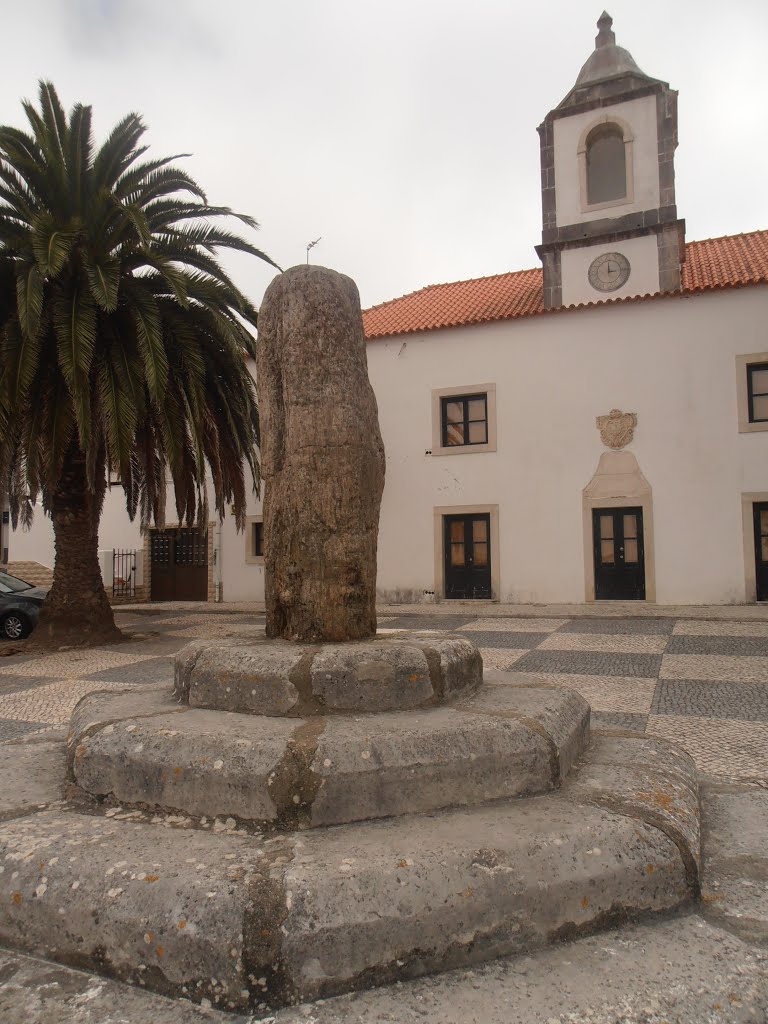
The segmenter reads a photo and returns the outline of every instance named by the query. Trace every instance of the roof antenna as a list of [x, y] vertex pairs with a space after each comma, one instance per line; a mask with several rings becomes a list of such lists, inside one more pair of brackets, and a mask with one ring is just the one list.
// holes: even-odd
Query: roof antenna
[[319, 237], [307, 244], [306, 248], [307, 256], [307, 266], [309, 263], [309, 251], [321, 241], [321, 237]]

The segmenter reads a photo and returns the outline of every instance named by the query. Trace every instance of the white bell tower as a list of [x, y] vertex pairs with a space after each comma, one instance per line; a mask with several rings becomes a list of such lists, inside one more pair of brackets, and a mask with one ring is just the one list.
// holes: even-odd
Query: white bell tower
[[642, 73], [629, 52], [616, 45], [611, 16], [604, 12], [599, 19], [594, 51], [583, 66], [572, 90], [540, 125], [543, 224], [541, 244], [536, 247], [543, 264], [545, 309], [613, 298], [680, 290], [684, 247], [684, 221], [677, 218], [674, 183], [674, 152], [677, 145], [677, 93], [666, 83]]

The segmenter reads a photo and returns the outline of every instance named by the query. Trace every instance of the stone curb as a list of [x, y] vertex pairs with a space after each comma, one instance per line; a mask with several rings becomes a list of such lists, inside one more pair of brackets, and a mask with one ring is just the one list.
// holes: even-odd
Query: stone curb
[[533, 949], [644, 913], [673, 909], [691, 897], [685, 871], [675, 845], [657, 829], [598, 808], [577, 806], [554, 794], [480, 809], [447, 812], [437, 818], [375, 823], [302, 838], [284, 875], [287, 918], [282, 950], [284, 992], [287, 978], [291, 999], [305, 1001]]
[[178, 701], [191, 707], [262, 716], [286, 716], [301, 718], [316, 715], [401, 711], [439, 706], [482, 686], [482, 658], [469, 636], [404, 632], [341, 644], [331, 643], [310, 644], [250, 637], [222, 640], [196, 640], [179, 651], [176, 657], [174, 693]]
[[699, 895], [701, 860], [700, 806], [696, 767], [692, 758], [683, 751], [651, 737], [626, 738], [606, 735], [597, 735], [586, 762], [577, 767], [563, 789], [563, 794], [567, 799], [599, 806], [644, 822], [664, 832], [678, 847], [692, 892]]
[[455, 704], [456, 709], [481, 715], [508, 717], [519, 721], [543, 737], [549, 745], [553, 769], [553, 779], [560, 781], [565, 778], [574, 763], [588, 748], [590, 736], [590, 707], [580, 694], [563, 686], [516, 685], [507, 679], [483, 688], [480, 692]]
[[0, 821], [24, 816], [63, 800], [65, 779], [66, 747], [61, 739], [31, 744], [0, 745], [0, 777], [5, 781], [0, 790]]
[[3, 872], [0, 876], [3, 912], [0, 918], [0, 942], [73, 966], [91, 969], [170, 995], [187, 995], [196, 1000], [204, 998], [231, 1009], [246, 1007], [252, 999], [253, 982], [248, 977], [243, 939], [243, 912], [250, 896], [249, 880], [257, 870], [264, 850], [251, 840], [189, 831], [182, 833], [154, 826], [49, 810], [8, 824], [0, 830]]
[[128, 718], [136, 720], [155, 717], [162, 714], [186, 712], [187, 707], [179, 707], [165, 683], [154, 683], [141, 686], [132, 685], [124, 691], [116, 693], [112, 690], [95, 690], [82, 697], [75, 706], [71, 715], [67, 740], [67, 771], [70, 779], [74, 780], [74, 760], [78, 747], [91, 736], [109, 726]]
[[703, 786], [702, 815], [703, 849], [702, 900], [705, 916], [747, 940], [768, 946], [768, 849], [765, 844], [768, 833], [768, 791], [757, 787], [720, 784]]
[[134, 806], [171, 810], [196, 817], [231, 816], [240, 821], [286, 829], [312, 827], [469, 805], [556, 789], [573, 761], [584, 751], [589, 739], [589, 706], [576, 692], [565, 689], [497, 687], [482, 691], [469, 703], [403, 712], [302, 719], [244, 715], [179, 707], [158, 687], [148, 687], [140, 694], [99, 695], [81, 700], [73, 716], [69, 745], [71, 779], [87, 794]]

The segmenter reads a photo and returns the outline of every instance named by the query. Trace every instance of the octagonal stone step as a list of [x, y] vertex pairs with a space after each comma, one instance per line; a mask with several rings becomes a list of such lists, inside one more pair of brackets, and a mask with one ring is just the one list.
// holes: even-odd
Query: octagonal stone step
[[589, 739], [589, 705], [576, 693], [567, 689], [494, 685], [456, 704], [423, 710], [297, 719], [231, 713], [178, 706], [163, 688], [153, 687], [129, 694], [88, 696], [79, 703], [72, 718], [69, 741], [71, 779], [86, 793], [127, 804], [161, 808], [194, 816], [230, 816], [240, 821], [286, 829], [327, 825], [472, 805], [551, 790], [557, 787]]
[[194, 828], [83, 814], [63, 807], [0, 823], [0, 942], [67, 963], [74, 963], [170, 994], [209, 999], [223, 1008], [256, 1011], [533, 949], [642, 914], [670, 911], [695, 897], [698, 890], [698, 792], [692, 760], [661, 741], [601, 736], [557, 793], [429, 814], [273, 835], [215, 834]]
[[482, 655], [469, 637], [442, 633], [402, 632], [342, 643], [306, 643], [269, 639], [262, 635], [214, 640], [200, 639], [185, 646], [176, 655], [174, 692], [178, 701], [194, 707], [265, 716], [305, 717], [340, 712], [386, 712], [440, 706], [472, 693], [483, 684]]

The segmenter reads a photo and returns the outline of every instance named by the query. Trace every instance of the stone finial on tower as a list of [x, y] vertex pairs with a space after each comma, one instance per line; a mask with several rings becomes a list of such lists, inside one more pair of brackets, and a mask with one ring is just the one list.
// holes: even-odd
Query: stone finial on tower
[[597, 22], [599, 31], [595, 41], [595, 49], [608, 45], [615, 44], [615, 34], [612, 30], [613, 18], [604, 10]]
[[[613, 79], [625, 79], [630, 75], [643, 82], [654, 81], [639, 68], [629, 52], [616, 44], [616, 35], [612, 29], [613, 19], [605, 10], [597, 22], [599, 31], [595, 39], [595, 48], [582, 68], [577, 79], [575, 87], [560, 105], [561, 107], [571, 104], [574, 98], [574, 90], [582, 90], [587, 87]], [[580, 93], [578, 99], [584, 98]]]

